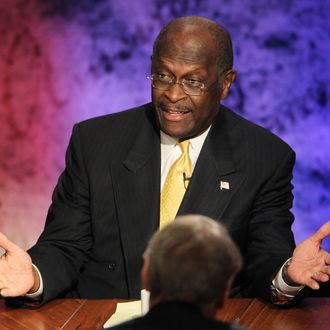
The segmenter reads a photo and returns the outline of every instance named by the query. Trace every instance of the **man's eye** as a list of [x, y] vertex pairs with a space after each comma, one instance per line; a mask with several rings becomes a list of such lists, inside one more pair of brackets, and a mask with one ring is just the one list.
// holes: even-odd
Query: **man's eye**
[[171, 77], [169, 75], [160, 73], [161, 74], [157, 74], [157, 76], [158, 80], [166, 82], [171, 80]]
[[193, 87], [199, 87], [203, 85], [203, 83], [201, 81], [193, 79], [185, 79], [184, 82], [185, 84], [190, 86]]

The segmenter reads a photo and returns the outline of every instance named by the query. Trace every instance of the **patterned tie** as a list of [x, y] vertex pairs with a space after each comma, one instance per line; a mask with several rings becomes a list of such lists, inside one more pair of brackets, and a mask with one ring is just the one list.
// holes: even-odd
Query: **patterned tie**
[[179, 143], [182, 153], [180, 157], [174, 162], [170, 169], [168, 173], [161, 193], [160, 204], [160, 229], [172, 221], [173, 221], [179, 208], [191, 176], [192, 174], [192, 166], [191, 161], [189, 155], [189, 140], [186, 140]]

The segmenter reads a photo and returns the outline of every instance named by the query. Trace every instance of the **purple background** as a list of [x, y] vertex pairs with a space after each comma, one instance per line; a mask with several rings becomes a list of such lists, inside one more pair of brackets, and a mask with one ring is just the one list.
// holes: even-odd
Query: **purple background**
[[150, 101], [150, 86], [146, 76], [149, 71], [152, 44], [161, 27], [172, 18], [183, 15], [197, 14], [217, 20], [227, 27], [232, 36], [235, 50], [235, 65], [238, 77], [226, 102], [236, 112], [278, 134], [294, 148], [298, 156], [294, 176], [295, 193], [294, 210], [297, 219], [293, 227], [297, 243], [305, 238], [330, 217], [330, 116], [329, 112], [330, 82], [330, 1], [317, 0], [266, 0], [178, 1], [42, 0], [0, 0], [0, 230], [24, 247], [30, 247], [42, 230], [53, 187], [64, 164], [64, 155], [73, 123], [94, 116], [118, 111]]

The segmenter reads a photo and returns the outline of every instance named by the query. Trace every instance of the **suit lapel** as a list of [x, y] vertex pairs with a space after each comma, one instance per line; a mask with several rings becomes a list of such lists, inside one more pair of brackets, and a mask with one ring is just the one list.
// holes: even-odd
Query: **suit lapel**
[[160, 153], [159, 130], [152, 125], [149, 119], [140, 126], [140, 134], [138, 137], [134, 136], [134, 140], [132, 145], [125, 158], [119, 163], [111, 163], [111, 174], [113, 178], [118, 220], [123, 248], [129, 286], [130, 296], [134, 296], [140, 288], [135, 287], [142, 263], [142, 256], [148, 240], [154, 231], [158, 228], [159, 222], [159, 203], [160, 169]]
[[238, 170], [233, 156], [235, 152], [231, 138], [229, 129], [233, 130], [233, 125], [228, 123], [228, 117], [223, 113], [224, 109], [221, 109], [211, 128], [202, 148], [186, 193], [180, 208], [177, 214], [203, 214], [215, 219], [220, 219], [230, 202], [230, 201], [244, 179], [242, 175]]

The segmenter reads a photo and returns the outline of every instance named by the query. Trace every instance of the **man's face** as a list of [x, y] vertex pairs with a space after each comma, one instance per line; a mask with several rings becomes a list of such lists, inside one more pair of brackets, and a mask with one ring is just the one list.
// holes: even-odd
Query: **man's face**
[[208, 128], [213, 121], [215, 116], [219, 110], [219, 104], [222, 94], [222, 84], [219, 88], [219, 83], [218, 72], [214, 42], [208, 34], [191, 34], [183, 37], [177, 34], [173, 34], [163, 42], [160, 51], [153, 56], [152, 67], [152, 74], [165, 74], [175, 78], [177, 83], [183, 80], [194, 80], [202, 82], [209, 86], [202, 95], [196, 96], [187, 95], [184, 91], [181, 85], [176, 84], [172, 86], [166, 91], [153, 88], [152, 93], [152, 98], [156, 113], [156, 116], [161, 130], [167, 134], [175, 138], [180, 139], [192, 138], [200, 134]]

